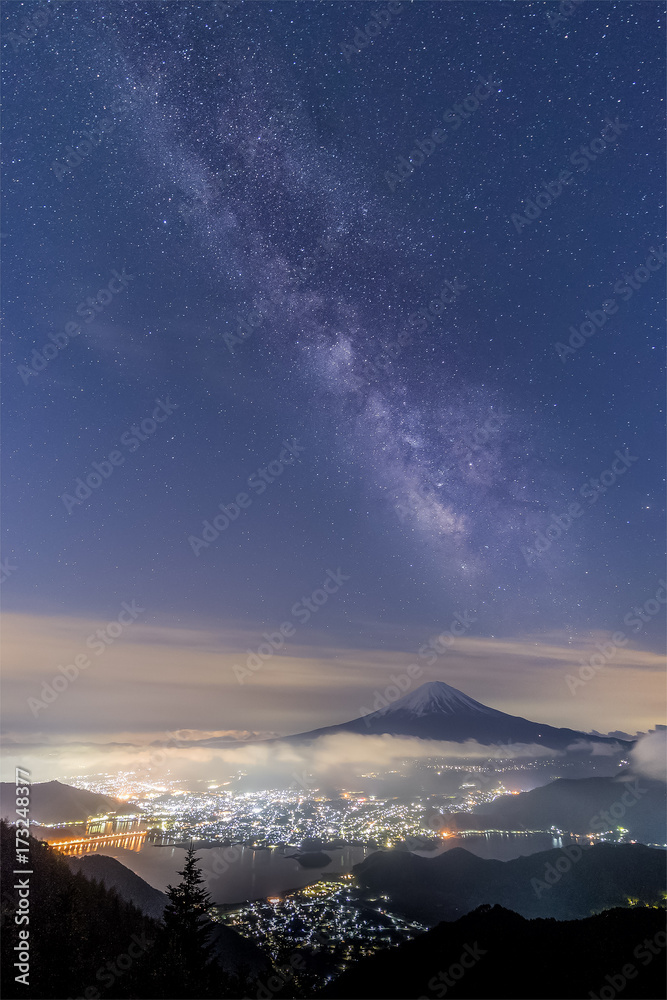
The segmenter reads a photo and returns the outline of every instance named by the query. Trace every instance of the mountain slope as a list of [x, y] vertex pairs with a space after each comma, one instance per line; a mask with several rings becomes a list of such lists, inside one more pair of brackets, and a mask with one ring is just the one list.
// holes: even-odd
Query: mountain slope
[[630, 898], [653, 904], [661, 901], [665, 888], [665, 851], [639, 845], [600, 844], [592, 847], [569, 847], [540, 852], [505, 862], [480, 858], [461, 848], [454, 848], [434, 858], [427, 858], [399, 851], [377, 852], [352, 869], [358, 880], [366, 888], [391, 897], [391, 906], [425, 923], [455, 918], [483, 904], [497, 904], [507, 907], [528, 918], [553, 917], [560, 919], [578, 919], [600, 909], [627, 905]]
[[[131, 812], [136, 810], [125, 802], [106, 795], [74, 787], [56, 780], [48, 782], [35, 783], [30, 786], [30, 817], [32, 822], [47, 826], [59, 823], [78, 821], [85, 821], [89, 816], [111, 812]], [[16, 789], [14, 783], [4, 782], [0, 784], [0, 811], [3, 818], [15, 819], [15, 807]]]
[[80, 856], [66, 857], [65, 861], [73, 872], [79, 872], [89, 879], [104, 883], [106, 887], [115, 889], [119, 896], [132, 903], [144, 913], [157, 919], [161, 919], [167, 900], [166, 894], [153, 887], [116, 859], [101, 854], [91, 854]]
[[[117, 999], [142, 996], [142, 974], [146, 964], [150, 962], [158, 924], [108, 887], [90, 881], [72, 869], [58, 852], [38, 841], [30, 838], [29, 925], [19, 927], [15, 919], [20, 907], [17, 885], [14, 829], [2, 823], [0, 827], [2, 893], [2, 937], [3, 997], [51, 1000], [55, 998], [112, 996]], [[28, 929], [30, 936], [29, 988], [15, 980], [19, 930]], [[136, 960], [123, 967], [119, 976], [105, 975], [108, 963], [114, 963], [136, 945]], [[101, 991], [111, 983], [114, 992]]]
[[[132, 903], [145, 914], [156, 919], [161, 919], [167, 900], [166, 894], [153, 887], [116, 859], [104, 855], [92, 854], [79, 857], [68, 857], [64, 859], [72, 871], [81, 873], [86, 879], [101, 882], [109, 889], [114, 889], [121, 898]], [[252, 970], [254, 974], [270, 974], [272, 970], [270, 961], [252, 940], [245, 938], [232, 928], [216, 922], [212, 930], [211, 942], [225, 969], [234, 972]]]
[[459, 813], [447, 818], [447, 824], [451, 830], [490, 829], [549, 829], [552, 825], [562, 830], [583, 834], [611, 829], [620, 824], [630, 832], [631, 837], [645, 843], [666, 843], [667, 788], [664, 783], [644, 778], [636, 779], [628, 774], [619, 774], [614, 777], [597, 777], [578, 779], [559, 778], [548, 784], [520, 794], [501, 796], [469, 813]]
[[483, 745], [504, 744], [537, 744], [561, 750], [583, 741], [590, 743], [629, 748], [631, 743], [537, 723], [496, 710], [482, 704], [443, 682], [430, 682], [391, 704], [349, 722], [287, 737], [288, 742], [300, 742], [338, 733], [407, 736], [443, 741], [463, 742], [473, 740]]
[[[338, 1000], [402, 1000], [436, 998], [477, 1000], [484, 998], [523, 1000], [539, 997], [545, 1000], [579, 1000], [583, 997], [623, 995], [624, 1000], [665, 996], [664, 941], [664, 910], [644, 908], [613, 910], [577, 921], [529, 920], [500, 907], [482, 907], [453, 923], [443, 923], [410, 941], [362, 960], [315, 995]], [[633, 965], [628, 977], [627, 965]]]

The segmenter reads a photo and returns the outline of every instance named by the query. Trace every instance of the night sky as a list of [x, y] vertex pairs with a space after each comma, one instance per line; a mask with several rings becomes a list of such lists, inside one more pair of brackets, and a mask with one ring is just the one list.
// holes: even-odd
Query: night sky
[[[435, 2], [373, 3], [14, 3], [4, 3], [4, 470], [3, 595], [9, 622], [9, 729], [14, 735], [155, 732], [167, 729], [297, 731], [355, 716], [361, 702], [432, 637], [468, 615], [458, 645], [425, 672], [505, 711], [563, 725], [636, 729], [659, 721], [658, 676], [665, 607], [654, 600], [664, 569], [664, 18], [661, 4], [585, 2], [560, 19], [558, 3]], [[131, 601], [144, 609], [92, 670], [36, 719], [25, 703], [100, 623], [113, 622]], [[629, 638], [606, 672], [574, 699], [563, 678], [599, 638], [620, 630]], [[286, 621], [296, 629], [265, 668], [241, 685], [232, 670]], [[322, 586], [329, 570], [347, 577], [308, 617], [294, 606]], [[640, 628], [623, 621], [648, 602]]]

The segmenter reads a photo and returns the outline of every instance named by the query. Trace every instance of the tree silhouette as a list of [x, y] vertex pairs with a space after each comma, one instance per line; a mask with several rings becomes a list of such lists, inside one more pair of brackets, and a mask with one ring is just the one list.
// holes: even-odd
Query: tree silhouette
[[164, 930], [162, 936], [166, 972], [172, 995], [181, 998], [202, 998], [219, 995], [222, 975], [214, 955], [214, 950], [209, 941], [212, 929], [209, 913], [213, 905], [210, 895], [203, 886], [204, 880], [193, 846], [187, 850], [184, 869], [178, 873], [183, 879], [175, 886], [167, 885], [168, 902], [164, 911]]

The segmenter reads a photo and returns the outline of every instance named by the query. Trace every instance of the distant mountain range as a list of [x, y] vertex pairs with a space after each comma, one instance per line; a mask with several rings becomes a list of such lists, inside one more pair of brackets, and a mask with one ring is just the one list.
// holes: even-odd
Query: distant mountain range
[[352, 721], [286, 737], [286, 742], [302, 742], [340, 733], [404, 736], [441, 741], [463, 742], [471, 740], [483, 745], [537, 744], [561, 751], [578, 743], [618, 746], [619, 750], [631, 748], [632, 742], [537, 723], [487, 707], [447, 684], [443, 682], [429, 682], [387, 706]]
[[621, 826], [628, 830], [632, 838], [644, 843], [667, 844], [667, 788], [664, 783], [620, 773], [613, 777], [596, 777], [576, 779], [559, 778], [548, 784], [520, 794], [499, 796], [491, 802], [478, 807], [471, 813], [456, 813], [446, 817], [443, 825], [454, 831], [477, 829], [506, 829], [511, 830], [532, 829], [548, 830], [552, 825], [564, 831], [582, 834], [601, 832]]
[[580, 1000], [585, 997], [621, 997], [625, 1000], [665, 996], [664, 930], [665, 910], [649, 908], [616, 909], [575, 921], [529, 920], [499, 906], [483, 906], [455, 922], [443, 923], [410, 941], [363, 959], [316, 994], [316, 998], [342, 1000], [404, 1000], [446, 997], [450, 1000], [478, 1000], [485, 997], [500, 1000]]
[[[30, 818], [32, 822], [47, 826], [59, 823], [79, 821], [83, 822], [90, 816], [111, 812], [128, 813], [137, 809], [126, 802], [105, 795], [74, 787], [55, 780], [50, 782], [35, 783], [30, 786]], [[14, 820], [16, 816], [16, 789], [14, 783], [2, 782], [0, 786], [0, 812], [3, 818]]]
[[366, 888], [390, 897], [391, 906], [424, 923], [456, 918], [483, 904], [498, 904], [513, 910], [527, 918], [552, 917], [559, 919], [578, 919], [601, 909], [627, 905], [631, 899], [654, 906], [665, 899], [665, 851], [640, 845], [599, 844], [592, 847], [568, 847], [535, 853], [505, 862], [478, 857], [461, 848], [451, 849], [431, 859], [401, 851], [376, 852], [352, 869], [358, 880]]

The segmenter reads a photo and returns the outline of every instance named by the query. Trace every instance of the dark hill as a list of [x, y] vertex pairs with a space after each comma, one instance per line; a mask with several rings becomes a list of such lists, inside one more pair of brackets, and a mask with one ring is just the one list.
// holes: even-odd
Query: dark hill
[[425, 923], [456, 918], [483, 904], [500, 904], [528, 918], [545, 917], [576, 919], [605, 908], [627, 906], [630, 898], [651, 904], [662, 901], [665, 888], [665, 851], [638, 845], [601, 844], [592, 847], [557, 849], [537, 853], [504, 862], [480, 858], [461, 848], [452, 849], [434, 858], [426, 858], [400, 851], [376, 852], [353, 869], [361, 885], [391, 898], [391, 906]]
[[414, 939], [361, 961], [325, 988], [316, 997], [343, 1000], [401, 1000], [441, 998], [516, 1000], [579, 1000], [590, 997], [622, 995], [623, 1000], [665, 997], [665, 911], [651, 908], [615, 909], [579, 921], [529, 920], [503, 908], [484, 906], [453, 923], [443, 923]]
[[[15, 981], [16, 972], [13, 967], [19, 930], [27, 927], [15, 923], [19, 895], [13, 888], [21, 877], [12, 874], [15, 867], [14, 830], [3, 822], [1, 826], [2, 865], [2, 945], [3, 995], [8, 998], [26, 997], [53, 1000], [60, 998], [83, 997], [90, 987], [89, 997], [110, 996], [121, 998], [137, 996], [156, 937], [158, 925], [132, 904], [120, 898], [114, 890], [85, 878], [82, 874], [73, 871], [62, 856], [42, 842], [30, 838], [29, 895], [30, 986]], [[123, 975], [111, 980], [114, 992], [102, 992], [101, 980], [96, 977], [99, 970], [105, 975], [105, 965], [128, 953], [130, 946], [139, 953], [137, 958]]]
[[116, 859], [98, 854], [92, 854], [79, 857], [66, 857], [66, 862], [72, 871], [82, 873], [87, 879], [102, 882], [109, 888], [113, 888], [122, 898], [132, 903], [147, 915], [160, 919], [167, 901], [166, 894], [153, 887]]
[[[127, 803], [109, 796], [74, 787], [55, 780], [48, 782], [31, 784], [30, 789], [30, 821], [46, 826], [73, 821], [85, 821], [89, 816], [113, 812], [131, 812], [137, 809]], [[2, 782], [0, 786], [0, 810], [2, 817], [13, 821], [16, 817], [15, 809], [16, 787], [14, 783]]]
[[[182, 956], [165, 937], [163, 924], [142, 912], [135, 904], [122, 897], [121, 892], [143, 901], [155, 910], [160, 893], [111, 858], [66, 859], [52, 847], [31, 837], [29, 841], [30, 865], [25, 874], [29, 884], [29, 987], [15, 980], [15, 950], [19, 942], [19, 931], [27, 928], [15, 922], [20, 904], [17, 890], [15, 830], [3, 821], [0, 825], [2, 895], [1, 899], [3, 997], [36, 1000], [62, 1000], [72, 998], [127, 1000], [141, 998], [174, 1000], [174, 982], [182, 973]], [[261, 979], [269, 979], [274, 971], [269, 959], [255, 946], [230, 928], [212, 924], [210, 941], [215, 962], [210, 990], [204, 993], [196, 991], [178, 995], [203, 1000], [235, 1000], [240, 996], [255, 996]]]
[[[69, 857], [65, 859], [72, 871], [81, 872], [87, 879], [105, 883], [106, 888], [112, 888], [124, 899], [132, 903], [144, 913], [157, 919], [161, 918], [167, 901], [166, 894], [153, 887], [116, 859], [102, 855], [92, 854], [79, 857]], [[271, 973], [270, 962], [253, 941], [243, 937], [231, 928], [215, 923], [211, 941], [225, 968], [234, 972], [246, 969], [263, 975]]]
[[664, 783], [643, 778], [635, 779], [628, 775], [576, 779], [560, 778], [548, 784], [520, 794], [501, 796], [472, 813], [454, 815], [451, 824], [453, 830], [476, 829], [549, 829], [552, 825], [566, 832], [582, 834], [603, 832], [620, 825], [629, 830], [631, 837], [644, 843], [663, 844], [667, 841], [666, 819], [667, 811], [667, 789]]

